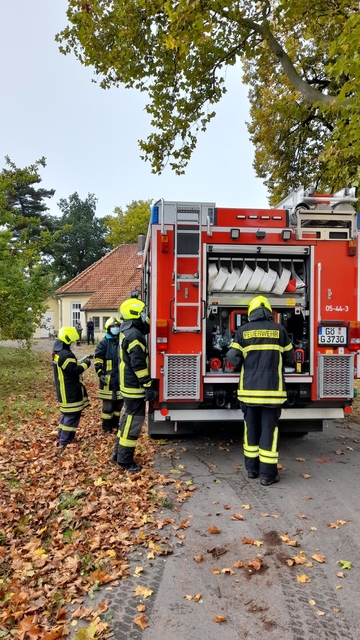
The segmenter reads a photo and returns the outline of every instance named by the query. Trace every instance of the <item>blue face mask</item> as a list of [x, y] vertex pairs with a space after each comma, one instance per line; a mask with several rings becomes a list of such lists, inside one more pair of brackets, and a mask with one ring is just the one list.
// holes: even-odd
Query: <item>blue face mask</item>
[[118, 327], [111, 327], [110, 330], [111, 335], [119, 335], [120, 331], [120, 328]]

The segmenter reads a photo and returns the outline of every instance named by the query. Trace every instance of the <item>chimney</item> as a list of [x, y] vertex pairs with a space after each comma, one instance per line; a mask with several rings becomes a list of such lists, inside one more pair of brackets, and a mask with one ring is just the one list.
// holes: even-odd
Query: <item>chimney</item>
[[138, 254], [142, 254], [144, 253], [145, 243], [145, 235], [143, 234], [139, 234], [138, 237]]

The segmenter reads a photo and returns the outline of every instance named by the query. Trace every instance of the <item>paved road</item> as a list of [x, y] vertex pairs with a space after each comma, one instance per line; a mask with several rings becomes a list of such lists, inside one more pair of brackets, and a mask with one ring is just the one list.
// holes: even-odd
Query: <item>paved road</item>
[[[175, 522], [167, 524], [159, 531], [164, 545], [173, 545], [173, 554], [148, 561], [147, 550], [134, 552], [131, 563], [145, 568], [139, 578], [133, 575], [105, 594], [110, 603], [115, 639], [142, 638], [146, 640], [267, 640], [273, 638], [284, 640], [358, 640], [360, 636], [360, 521], [359, 494], [360, 424], [330, 422], [324, 433], [311, 434], [301, 439], [283, 439], [281, 443], [281, 482], [268, 488], [261, 487], [258, 480], [247, 480], [242, 465], [241, 444], [237, 434], [220, 433], [205, 437], [200, 434], [190, 439], [171, 441], [160, 447], [155, 468], [178, 480], [193, 481], [196, 488], [191, 497], [182, 503], [177, 502], [178, 495], [168, 488], [168, 501], [181, 510], [164, 509], [158, 519], [175, 518]], [[141, 603], [145, 605], [148, 626], [142, 631], [132, 623], [139, 614], [135, 606]], [[240, 568], [233, 565], [239, 561], [246, 562], [261, 559], [260, 571], [247, 566]], [[149, 587], [153, 593], [147, 598], [133, 595], [137, 585]], [[305, 558], [305, 563], [288, 566], [286, 561], [294, 557]], [[280, 537], [287, 534], [298, 546], [289, 546]], [[242, 537], [261, 542], [260, 546], [243, 544]], [[351, 561], [352, 569], [342, 569], [339, 560]], [[227, 620], [219, 624], [213, 621], [216, 616], [223, 616]], [[323, 563], [312, 559], [312, 555], [325, 556]], [[221, 531], [216, 534], [208, 533], [214, 525]], [[303, 573], [310, 582], [297, 582]], [[236, 514], [241, 514], [245, 520], [238, 520]], [[202, 594], [198, 602], [192, 597]], [[174, 469], [181, 473], [171, 474]]]

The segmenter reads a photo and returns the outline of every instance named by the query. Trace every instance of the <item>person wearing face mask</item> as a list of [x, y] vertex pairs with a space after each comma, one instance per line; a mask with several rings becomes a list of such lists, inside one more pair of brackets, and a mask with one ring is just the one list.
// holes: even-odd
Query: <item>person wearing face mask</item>
[[123, 405], [123, 399], [120, 391], [119, 382], [119, 337], [121, 321], [118, 317], [110, 317], [105, 324], [106, 333], [104, 338], [100, 341], [95, 350], [95, 358], [94, 363], [96, 372], [98, 376], [100, 389], [97, 396], [103, 401], [102, 412], [102, 428], [105, 433], [111, 433], [118, 429], [121, 410]]
[[154, 396], [149, 370], [149, 360], [145, 335], [149, 333], [150, 327], [150, 322], [145, 310], [145, 302], [135, 298], [130, 298], [122, 303], [119, 311], [123, 321], [120, 328], [119, 353], [120, 390], [124, 400], [124, 409], [119, 428], [118, 437], [112, 459], [121, 468], [130, 472], [139, 472], [143, 468], [133, 460], [136, 445], [145, 417], [145, 403], [152, 400]]

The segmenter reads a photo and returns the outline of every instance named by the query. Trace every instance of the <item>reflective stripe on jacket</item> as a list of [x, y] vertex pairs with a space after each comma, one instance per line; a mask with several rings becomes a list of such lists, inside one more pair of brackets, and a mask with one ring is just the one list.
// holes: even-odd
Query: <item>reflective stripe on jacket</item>
[[126, 321], [121, 325], [120, 332], [119, 348], [120, 360], [119, 368], [120, 370], [120, 390], [123, 397], [132, 398], [144, 398], [145, 394], [144, 387], [151, 387], [151, 379], [149, 373], [149, 366], [148, 351], [145, 338], [141, 332], [133, 323], [133, 321]]
[[284, 327], [268, 318], [252, 321], [238, 329], [226, 358], [232, 365], [241, 366], [238, 391], [238, 397], [241, 402], [247, 404], [271, 406], [284, 404], [287, 397], [283, 372], [283, 366], [288, 366], [294, 363], [294, 353], [291, 341]]
[[119, 384], [119, 342], [118, 337], [114, 337], [108, 334], [100, 341], [96, 347], [94, 364], [96, 372], [99, 376], [100, 372], [106, 376], [107, 380], [107, 385], [100, 384], [100, 389], [98, 393], [98, 397], [104, 400], [113, 400], [113, 401], [122, 399]]
[[54, 344], [54, 354], [53, 363], [54, 377], [57, 396], [60, 406], [61, 413], [70, 413], [82, 411], [89, 403], [86, 389], [82, 379], [82, 374], [88, 369], [88, 365], [84, 363], [79, 364], [75, 356], [68, 347], [58, 340]]

